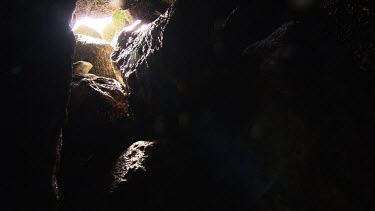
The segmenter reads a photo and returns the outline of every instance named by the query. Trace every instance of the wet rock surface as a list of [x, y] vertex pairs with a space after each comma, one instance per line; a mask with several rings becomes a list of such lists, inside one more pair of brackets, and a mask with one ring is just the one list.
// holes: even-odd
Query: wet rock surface
[[146, 171], [146, 162], [150, 156], [150, 151], [155, 148], [154, 146], [157, 142], [147, 141], [138, 141], [131, 145], [118, 159], [112, 172], [113, 178], [114, 176], [114, 181], [111, 188], [112, 190], [117, 188], [121, 183], [131, 180]]

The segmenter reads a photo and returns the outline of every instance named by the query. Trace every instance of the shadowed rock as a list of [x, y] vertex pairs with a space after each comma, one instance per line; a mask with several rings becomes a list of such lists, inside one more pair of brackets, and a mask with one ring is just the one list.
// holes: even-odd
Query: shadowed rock
[[64, 130], [64, 147], [62, 151], [60, 176], [61, 188], [64, 200], [63, 209], [68, 210], [96, 209], [103, 204], [112, 181], [110, 179], [110, 171], [118, 156], [124, 147], [128, 147], [130, 144], [129, 140], [134, 136], [131, 129], [131, 119], [127, 99], [127, 95], [122, 85], [114, 79], [100, 77], [90, 74], [83, 75], [73, 75], [71, 99], [69, 105], [69, 115], [68, 122]]
[[160, 15], [165, 12], [168, 7], [173, 3], [176, 1], [174, 0], [119, 0], [118, 3], [119, 7], [123, 9], [128, 9], [130, 13], [135, 19], [139, 19], [146, 22], [150, 22], [154, 20]]

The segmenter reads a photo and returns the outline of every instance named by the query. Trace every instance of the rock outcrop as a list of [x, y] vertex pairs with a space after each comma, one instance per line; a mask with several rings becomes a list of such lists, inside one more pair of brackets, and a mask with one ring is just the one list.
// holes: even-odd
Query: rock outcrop
[[74, 75], [72, 83], [72, 92], [69, 107], [69, 115], [68, 122], [64, 130], [64, 146], [62, 151], [60, 177], [61, 189], [64, 200], [63, 210], [69, 210], [76, 209], [80, 210], [91, 209], [99, 210], [99, 206], [103, 204], [112, 181], [111, 182], [110, 170], [122, 150], [131, 144], [130, 139], [134, 139], [131, 128], [131, 119], [127, 99], [127, 95], [122, 85], [114, 79], [100, 77], [90, 74], [83, 75]]
[[[127, 95], [124, 90], [120, 83], [115, 80], [90, 74], [84, 76], [74, 75], [71, 87], [72, 87], [71, 95], [70, 108], [71, 114], [75, 113], [76, 109], [83, 109], [86, 111], [91, 111], [89, 116], [93, 117], [95, 116], [99, 119], [110, 121], [114, 121], [123, 119], [127, 119], [129, 114], [128, 111], [127, 99]], [[94, 103], [96, 99], [102, 103]]]
[[137, 176], [142, 176], [142, 173], [146, 172], [146, 163], [150, 158], [152, 152], [156, 143], [155, 141], [139, 141], [134, 143], [124, 152], [121, 155], [118, 159], [112, 172], [113, 178], [114, 180], [110, 190], [116, 190], [117, 187], [123, 183], [133, 179], [138, 180]]
[[126, 10], [129, 10], [130, 14], [135, 18], [133, 19], [139, 19], [143, 21], [150, 22], [154, 20], [160, 15], [164, 13], [169, 6], [175, 2], [175, 0], [140, 0], [142, 1], [136, 0], [119, 0], [118, 3], [119, 7]]
[[77, 74], [84, 75], [86, 74], [92, 69], [93, 65], [91, 63], [83, 61], [80, 61], [73, 63], [73, 74]]
[[85, 61], [89, 62], [94, 66], [89, 73], [99, 76], [115, 79], [121, 83], [123, 83], [122, 77], [117, 69], [113, 67], [110, 58], [111, 53], [113, 49], [109, 42], [99, 39], [93, 38], [83, 35], [76, 35], [76, 47], [74, 57], [74, 62], [81, 61]]
[[142, 141], [136, 142], [123, 152], [116, 164], [113, 172], [114, 176], [113, 180], [115, 184], [109, 196], [109, 209], [115, 210], [125, 203], [128, 209], [151, 210], [172, 210], [177, 207], [184, 211], [195, 209], [200, 210], [218, 210], [222, 209], [249, 210], [269, 184], [268, 178], [262, 175], [262, 170], [257, 167], [258, 163], [254, 160], [250, 160], [248, 155], [241, 153], [236, 142], [227, 142], [223, 136], [212, 137], [208, 136], [201, 137], [185, 136], [185, 138], [167, 139], [149, 142]]
[[75, 7], [74, 13], [77, 19], [79, 19], [90, 16], [92, 17], [101, 18], [107, 17], [111, 15], [118, 7], [119, 6], [115, 4], [110, 0], [98, 0], [94, 1], [90, 0], [77, 0], [76, 5], [76, 9]]

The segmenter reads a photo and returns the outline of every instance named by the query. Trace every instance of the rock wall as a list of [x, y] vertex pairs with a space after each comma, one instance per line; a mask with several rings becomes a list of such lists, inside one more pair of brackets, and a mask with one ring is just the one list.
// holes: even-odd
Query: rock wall
[[2, 27], [9, 29], [4, 38], [7, 43], [6, 50], [2, 51], [1, 78], [1, 90], [8, 90], [3, 93], [2, 114], [3, 127], [1, 129], [1, 164], [2, 168], [0, 190], [2, 197], [1, 202], [3, 207], [10, 210], [55, 210], [57, 203], [57, 184], [55, 175], [57, 158], [59, 154], [58, 150], [61, 145], [61, 132], [66, 116], [66, 107], [69, 94], [72, 69], [72, 58], [75, 44], [73, 35], [68, 25], [74, 9], [74, 0], [63, 1], [59, 0], [53, 1], [40, 0], [27, 2], [17, 0], [9, 2], [1, 9], [2, 17]]
[[[10, 30], [5, 39], [14, 45], [4, 53], [0, 81], [3, 92], [3, 117], [1, 157], [1, 190], [3, 205], [15, 210], [56, 210], [57, 172], [60, 184], [62, 210], [276, 210], [374, 210], [373, 197], [373, 130], [375, 115], [373, 111], [374, 74], [371, 70], [372, 47], [372, 5], [370, 1], [360, 1], [356, 4], [348, 4], [349, 1], [331, 1], [326, 8], [314, 7], [298, 11], [293, 10], [281, 1], [179, 0], [156, 20], [135, 30], [124, 30], [112, 55], [113, 62], [122, 72], [126, 89], [113, 79], [88, 75], [71, 77], [74, 46], [74, 38], [68, 26], [74, 7], [74, 1], [41, 1], [30, 2], [12, 1], [12, 6], [4, 11], [4, 26]], [[66, 107], [70, 87], [73, 91], [69, 105], [70, 115], [62, 137], [61, 132], [66, 116]]]
[[123, 86], [115, 80], [110, 78], [100, 77], [90, 74], [83, 75], [74, 75], [72, 83], [72, 92], [69, 105], [69, 117], [64, 132], [64, 142], [61, 159], [61, 167], [59, 176], [63, 198], [62, 210], [97, 210], [106, 209], [104, 202], [111, 183], [110, 176], [110, 170], [117, 157], [123, 149], [124, 145], [130, 144], [133, 137], [131, 125], [131, 114], [128, 107], [128, 98]]
[[74, 11], [74, 13], [77, 19], [80, 19], [89, 16], [98, 18], [102, 18], [110, 16], [117, 8], [117, 5], [113, 4], [110, 0], [77, 0], [76, 3], [76, 7]]
[[99, 76], [116, 79], [118, 81], [123, 84], [123, 80], [121, 75], [119, 71], [113, 66], [110, 59], [110, 55], [113, 49], [109, 42], [105, 41], [101, 39], [96, 39], [88, 36], [82, 35], [76, 35], [76, 46], [73, 61], [75, 62], [79, 61], [83, 61], [90, 62], [93, 66], [89, 73]]
[[[125, 180], [113, 194], [113, 203], [118, 205], [126, 198], [133, 202], [131, 209], [149, 209], [172, 210], [176, 206], [193, 201], [196, 209], [209, 210], [221, 209], [248, 210], [336, 210], [367, 209], [374, 206], [366, 196], [371, 195], [371, 191], [361, 185], [361, 178], [366, 178], [366, 184], [372, 184], [370, 169], [374, 158], [371, 154], [371, 129], [374, 124], [371, 97], [374, 90], [371, 80], [373, 73], [362, 71], [350, 44], [344, 41], [342, 35], [353, 37], [350, 32], [337, 30], [341, 26], [359, 26], [348, 22], [337, 22], [338, 16], [329, 14], [325, 8], [313, 6], [302, 10], [291, 8], [283, 2], [270, 1], [266, 3], [255, 1], [214, 1], [198, 2], [181, 0], [164, 15], [139, 32], [124, 32], [111, 58], [122, 71], [129, 92], [130, 108], [134, 109], [135, 120], [150, 128], [152, 137], [158, 137], [166, 145], [155, 158], [151, 153], [147, 163], [135, 173], [126, 174], [132, 163], [115, 169], [124, 169]], [[139, 188], [148, 197], [140, 199]], [[372, 39], [366, 38], [362, 42], [373, 43]], [[180, 210], [195, 209], [187, 205]], [[366, 35], [372, 29], [366, 27]], [[173, 153], [178, 148], [181, 154]], [[343, 15], [350, 20], [351, 15]], [[193, 190], [205, 193], [201, 195]], [[164, 184], [161, 188], [158, 183]]]

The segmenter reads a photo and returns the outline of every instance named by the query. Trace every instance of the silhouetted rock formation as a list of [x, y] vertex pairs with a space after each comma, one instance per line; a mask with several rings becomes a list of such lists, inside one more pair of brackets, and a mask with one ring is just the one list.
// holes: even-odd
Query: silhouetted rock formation
[[54, 174], [57, 157], [59, 153], [58, 149], [61, 144], [61, 130], [65, 120], [67, 100], [68, 100], [72, 70], [72, 58], [75, 43], [73, 34], [70, 30], [69, 25], [75, 2], [71, 0], [63, 1], [59, 0], [51, 2], [42, 0], [30, 1], [22, 1], [17, 0], [8, 2], [1, 9], [3, 27], [9, 30], [3, 37], [6, 41], [6, 46], [2, 52], [1, 77], [1, 90], [5, 90], [3, 96], [2, 104], [1, 153], [1, 164], [2, 168], [0, 189], [2, 209], [15, 210], [54, 210], [56, 206], [56, 196], [57, 186]]
[[90, 74], [83, 75], [73, 75], [71, 99], [69, 105], [69, 114], [68, 123], [64, 130], [64, 143], [62, 152], [61, 169], [60, 175], [64, 203], [63, 207], [67, 210], [81, 210], [94, 209], [102, 203], [108, 191], [111, 183], [110, 176], [110, 170], [119, 155], [123, 149], [131, 144], [130, 140], [132, 136], [130, 128], [131, 119], [128, 106], [127, 96], [121, 84], [113, 79], [100, 77]]

